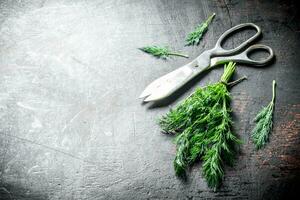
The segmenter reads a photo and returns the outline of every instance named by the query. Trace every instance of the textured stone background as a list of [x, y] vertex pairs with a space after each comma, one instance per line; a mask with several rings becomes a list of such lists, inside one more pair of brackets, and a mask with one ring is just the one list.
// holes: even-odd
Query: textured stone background
[[[292, 1], [243, 1], [209, 0], [205, 1], [189, 0], [108, 0], [0, 0], [0, 199], [195, 199], [204, 198], [227, 199], [280, 199], [296, 193], [300, 183], [300, 90], [299, 85], [300, 65], [300, 19], [296, 4]], [[175, 177], [172, 164], [175, 148], [171, 137], [161, 134], [155, 120], [169, 109], [167, 105], [156, 107], [143, 103], [137, 98], [147, 84], [158, 77], [175, 69], [193, 59], [205, 49], [212, 47], [220, 35], [232, 26], [243, 22], [254, 22], [262, 28], [263, 36], [259, 42], [272, 46], [276, 55], [276, 61], [266, 68], [257, 68], [238, 65], [237, 76], [248, 75], [248, 80], [232, 88], [235, 130], [244, 143], [241, 147], [234, 167], [226, 167], [226, 177], [219, 191], [214, 193], [206, 184], [201, 175], [200, 163], [194, 166], [186, 183]], [[268, 103], [271, 97], [271, 83], [274, 78], [278, 83], [278, 92], [273, 131], [270, 142], [266, 148], [260, 151], [255, 151], [249, 137], [253, 125], [251, 121], [260, 108]], [[165, 61], [156, 59], [136, 49], [149, 44], [163, 44], [190, 54], [190, 59], [176, 58]], [[200, 45], [195, 47], [184, 47], [184, 38], [193, 28], [214, 11], [217, 15]], [[219, 68], [210, 72], [172, 99], [169, 106], [173, 106], [193, 91], [194, 87], [218, 80], [223, 69]], [[238, 34], [235, 39], [229, 39], [226, 44], [229, 48], [247, 38], [249, 33]]]

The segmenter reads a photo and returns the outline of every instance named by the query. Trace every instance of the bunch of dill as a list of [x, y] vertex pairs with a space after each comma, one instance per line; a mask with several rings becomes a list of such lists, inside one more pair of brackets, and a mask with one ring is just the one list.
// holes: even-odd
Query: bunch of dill
[[177, 135], [175, 141], [177, 147], [177, 151], [174, 161], [174, 167], [176, 175], [181, 176], [186, 176], [186, 169], [199, 159], [203, 161], [203, 175], [207, 181], [208, 185], [216, 189], [220, 184], [223, 178], [224, 174], [223, 168], [225, 163], [232, 164], [235, 154], [234, 146], [240, 143], [240, 141], [233, 133], [231, 129], [232, 124], [231, 115], [230, 117], [231, 110], [229, 106], [230, 102], [230, 94], [227, 88], [228, 82], [235, 70], [235, 63], [231, 62], [224, 66], [224, 72], [219, 82], [207, 86], [203, 88], [198, 88], [193, 94], [178, 105], [175, 109], [171, 109], [168, 113], [159, 120], [159, 124], [163, 131], [167, 133], [172, 133]]

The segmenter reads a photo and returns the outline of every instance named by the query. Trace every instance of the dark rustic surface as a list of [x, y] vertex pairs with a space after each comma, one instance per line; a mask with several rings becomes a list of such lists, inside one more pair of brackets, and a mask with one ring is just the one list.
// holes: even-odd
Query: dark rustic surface
[[[0, 0], [0, 182], [0, 199], [185, 199], [211, 198], [216, 199], [282, 199], [298, 192], [300, 181], [300, 123], [300, 92], [299, 87], [300, 23], [296, 5], [292, 2], [284, 1], [222, 1], [172, 0], [168, 1], [116, 0], [107, 1], [101, 0]], [[233, 167], [227, 167], [224, 183], [217, 193], [209, 189], [201, 176], [200, 163], [191, 170], [188, 182], [183, 182], [174, 176], [172, 162], [175, 150], [172, 138], [161, 134], [156, 122], [157, 117], [167, 112], [168, 106], [152, 108], [148, 104], [144, 105], [137, 98], [146, 85], [156, 78], [190, 61], [205, 49], [213, 46], [219, 35], [232, 26], [243, 22], [254, 22], [262, 28], [263, 36], [260, 42], [271, 46], [276, 54], [276, 61], [268, 67], [256, 69], [239, 65], [237, 76], [248, 75], [248, 80], [232, 88], [235, 128], [236, 132], [243, 141], [236, 163]], [[270, 142], [266, 148], [257, 152], [249, 138], [250, 131], [253, 127], [251, 120], [260, 108], [268, 103], [271, 97], [271, 82], [274, 78], [278, 83], [278, 95], [275, 114], [275, 125]], [[165, 61], [156, 59], [137, 50], [137, 48], [148, 44], [165, 44], [189, 54], [191, 59], [178, 58]], [[214, 11], [217, 15], [204, 39], [198, 47], [183, 47], [186, 34]], [[222, 69], [216, 69], [197, 82], [197, 86], [218, 80]], [[235, 45], [239, 40], [247, 38], [246, 33], [233, 40], [229, 40], [229, 46]], [[190, 88], [186, 91], [169, 106], [174, 105], [194, 89]]]

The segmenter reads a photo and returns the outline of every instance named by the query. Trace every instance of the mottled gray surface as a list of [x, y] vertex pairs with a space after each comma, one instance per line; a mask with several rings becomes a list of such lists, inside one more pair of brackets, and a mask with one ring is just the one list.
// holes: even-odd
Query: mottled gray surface
[[[178, 0], [174, 1], [110, 0], [0, 0], [0, 199], [197, 199], [201, 198], [232, 199], [279, 199], [296, 192], [300, 171], [300, 151], [299, 122], [300, 116], [299, 63], [300, 43], [299, 34], [300, 28], [299, 15], [293, 2], [261, 1], [216, 1]], [[248, 80], [232, 88], [235, 128], [236, 132], [244, 142], [234, 167], [227, 167], [223, 186], [215, 193], [209, 189], [201, 175], [201, 169], [199, 164], [192, 169], [188, 181], [184, 182], [174, 176], [172, 161], [176, 150], [171, 137], [161, 134], [155, 120], [168, 111], [168, 106], [152, 108], [137, 98], [146, 85], [156, 78], [191, 60], [205, 49], [213, 46], [219, 35], [232, 26], [243, 22], [254, 22], [262, 28], [263, 37], [260, 42], [273, 47], [277, 57], [276, 61], [268, 67], [259, 69], [239, 65], [237, 76], [248, 75]], [[275, 124], [270, 144], [263, 150], [256, 153], [249, 138], [249, 133], [253, 126], [251, 120], [257, 111], [271, 99], [271, 79], [276, 79], [278, 83], [278, 96], [275, 114]], [[136, 49], [148, 44], [165, 44], [189, 54], [190, 59], [176, 58], [165, 61], [156, 59]], [[200, 45], [196, 47], [184, 47], [184, 39], [187, 33], [213, 12], [217, 12], [217, 16]], [[223, 69], [215, 69], [194, 85], [201, 85], [218, 80]], [[190, 93], [194, 88], [190, 88], [173, 99], [172, 106]], [[246, 33], [229, 42], [229, 47], [248, 37]]]

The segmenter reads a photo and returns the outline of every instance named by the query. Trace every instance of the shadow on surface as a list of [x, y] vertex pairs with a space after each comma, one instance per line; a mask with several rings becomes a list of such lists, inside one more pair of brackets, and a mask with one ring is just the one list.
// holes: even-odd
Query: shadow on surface
[[41, 192], [37, 191], [32, 191], [31, 189], [25, 188], [17, 184], [8, 184], [2, 183], [0, 186], [0, 200], [13, 200], [17, 199], [24, 200], [44, 200], [48, 199], [48, 195], [42, 194]]

